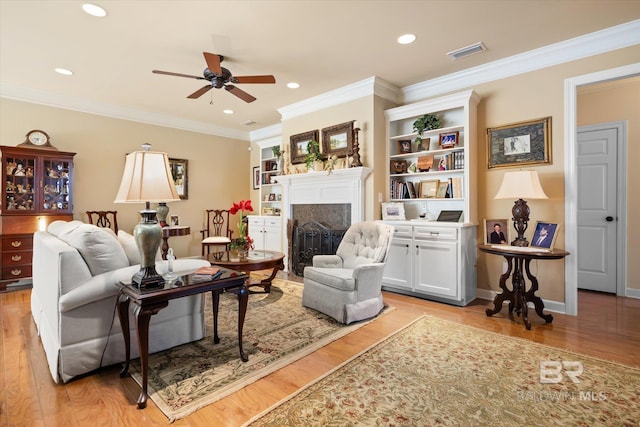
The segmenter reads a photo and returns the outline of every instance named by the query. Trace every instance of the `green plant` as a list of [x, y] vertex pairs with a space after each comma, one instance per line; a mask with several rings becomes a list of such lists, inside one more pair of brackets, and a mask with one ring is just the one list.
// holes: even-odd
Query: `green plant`
[[310, 140], [307, 144], [307, 153], [304, 158], [305, 163], [307, 168], [310, 169], [314, 166], [314, 164], [317, 160], [321, 160], [319, 142], [315, 140]]
[[440, 119], [434, 114], [426, 114], [417, 119], [413, 124], [413, 129], [419, 134], [415, 139], [416, 143], [420, 143], [422, 139], [421, 138], [422, 133], [426, 130], [438, 129], [441, 125]]
[[274, 156], [275, 157], [279, 159], [281, 155], [281, 147], [278, 145], [272, 147], [272, 152]]

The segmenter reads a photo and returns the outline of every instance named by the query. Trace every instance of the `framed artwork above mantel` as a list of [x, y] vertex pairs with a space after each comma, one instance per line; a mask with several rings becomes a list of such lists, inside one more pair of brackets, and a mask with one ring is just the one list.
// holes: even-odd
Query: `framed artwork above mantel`
[[291, 164], [299, 164], [305, 162], [305, 157], [308, 153], [307, 152], [307, 145], [311, 140], [318, 141], [319, 130], [314, 130], [290, 136], [290, 141], [291, 151], [290, 158]]

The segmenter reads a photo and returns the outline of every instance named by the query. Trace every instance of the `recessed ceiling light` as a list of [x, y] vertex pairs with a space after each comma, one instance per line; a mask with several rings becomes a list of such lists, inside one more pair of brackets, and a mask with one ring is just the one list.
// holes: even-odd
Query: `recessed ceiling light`
[[56, 72], [63, 75], [68, 76], [73, 75], [73, 72], [70, 70], [63, 68], [55, 68], [55, 72]]
[[298, 83], [294, 82], [289, 82], [291, 83], [287, 83], [287, 87], [292, 89], [296, 89], [300, 87], [300, 85]]
[[222, 111], [224, 112], [224, 113], [229, 115], [234, 114], [234, 110], [228, 109], [226, 109]]
[[416, 36], [413, 34], [405, 34], [398, 37], [397, 42], [400, 44], [408, 44], [412, 43], [416, 40]]
[[107, 13], [105, 9], [99, 6], [93, 4], [87, 3], [86, 3], [82, 5], [82, 8], [86, 13], [96, 17], [104, 17], [108, 14]]

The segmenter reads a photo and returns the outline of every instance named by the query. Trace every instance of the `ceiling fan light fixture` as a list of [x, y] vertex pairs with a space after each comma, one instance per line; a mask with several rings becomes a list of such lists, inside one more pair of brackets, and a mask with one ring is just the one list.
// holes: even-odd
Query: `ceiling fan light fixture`
[[477, 42], [473, 44], [447, 53], [447, 54], [451, 59], [455, 60], [478, 53], [486, 51], [487, 49], [483, 42]]
[[88, 14], [95, 17], [104, 17], [107, 15], [107, 11], [103, 8], [97, 5], [89, 3], [86, 3], [82, 5], [82, 9]]

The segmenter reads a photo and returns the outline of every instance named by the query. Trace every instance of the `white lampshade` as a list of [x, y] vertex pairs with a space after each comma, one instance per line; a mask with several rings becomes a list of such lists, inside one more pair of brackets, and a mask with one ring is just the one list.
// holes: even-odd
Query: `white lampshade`
[[548, 197], [543, 190], [536, 171], [514, 171], [510, 172], [505, 172], [502, 183], [494, 199], [548, 199]]
[[177, 192], [172, 176], [167, 154], [162, 152], [146, 151], [137, 151], [126, 155], [126, 161], [121, 183], [114, 202], [118, 203], [165, 202], [181, 200]]

